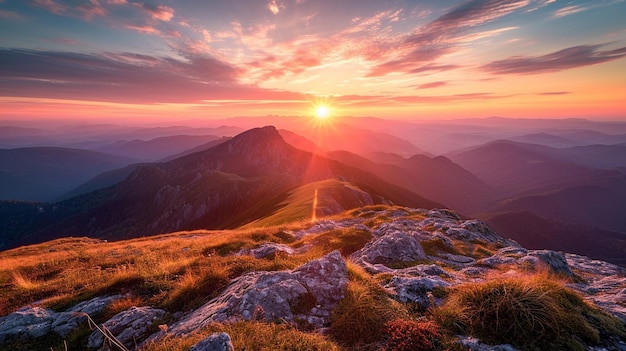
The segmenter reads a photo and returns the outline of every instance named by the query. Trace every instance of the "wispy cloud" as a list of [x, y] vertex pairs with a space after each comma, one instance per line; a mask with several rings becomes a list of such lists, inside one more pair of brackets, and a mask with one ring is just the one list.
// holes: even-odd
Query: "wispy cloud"
[[276, 15], [282, 11], [285, 7], [285, 5], [281, 3], [277, 3], [276, 0], [272, 0], [267, 6], [268, 10], [275, 15]]
[[448, 82], [444, 81], [435, 81], [437, 82], [432, 82], [421, 84], [415, 87], [418, 89], [429, 89], [436, 88], [448, 85]]
[[622, 47], [614, 50], [606, 50], [602, 51], [598, 50], [603, 45], [582, 45], [568, 48], [545, 55], [539, 56], [515, 56], [505, 59], [491, 62], [481, 67], [482, 69], [493, 74], [534, 74], [559, 71], [602, 63], [626, 57], [626, 47]]
[[33, 4], [34, 6], [42, 8], [54, 14], [59, 15], [65, 14], [69, 12], [68, 7], [65, 5], [59, 2], [55, 2], [54, 0], [33, 0]]
[[191, 103], [215, 99], [303, 99], [301, 94], [270, 90], [239, 84], [238, 79], [242, 73], [241, 70], [215, 58], [199, 55], [190, 57], [185, 61], [170, 58], [128, 53], [122, 54], [94, 54], [10, 49], [0, 49], [0, 96], [42, 97], [66, 99], [74, 99], [78, 96], [85, 100], [142, 103], [170, 102]]
[[571, 92], [563, 91], [557, 91], [553, 92], [541, 92], [536, 94], [539, 95], [554, 96], [561, 95], [566, 95], [571, 94]]
[[483, 33], [474, 37], [468, 36], [468, 32], [474, 28], [493, 21], [509, 14], [528, 5], [530, 0], [472, 0], [452, 9], [432, 22], [420, 27], [413, 33], [405, 38], [399, 48], [405, 52], [398, 52], [400, 57], [380, 64], [373, 68], [368, 76], [379, 76], [394, 72], [410, 72], [418, 69], [449, 53], [456, 51], [457, 47], [465, 42], [498, 34], [504, 30], [497, 30]]
[[161, 5], [155, 5], [139, 2], [134, 3], [134, 5], [140, 8], [150, 15], [153, 19], [168, 22], [174, 17], [174, 9], [170, 7]]
[[556, 11], [553, 16], [557, 18], [566, 16], [580, 12], [585, 10], [588, 8], [578, 5], [574, 5], [570, 6], [564, 7]]

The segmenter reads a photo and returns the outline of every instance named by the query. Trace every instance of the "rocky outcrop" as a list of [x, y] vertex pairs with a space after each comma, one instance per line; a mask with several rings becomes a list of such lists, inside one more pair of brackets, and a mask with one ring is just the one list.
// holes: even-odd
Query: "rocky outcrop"
[[421, 278], [395, 276], [387, 283], [383, 287], [392, 292], [392, 297], [401, 302], [406, 303], [410, 302], [418, 305], [422, 308], [427, 308], [432, 307], [432, 302], [434, 299], [431, 292], [437, 287], [447, 287], [451, 285], [438, 277], [427, 277]]
[[[148, 307], [131, 307], [131, 308], [117, 314], [101, 325], [102, 331], [108, 333], [129, 349], [134, 349], [140, 342], [148, 337], [153, 331], [151, 328], [158, 320], [166, 315], [165, 311]], [[109, 350], [107, 340], [100, 330], [96, 330], [89, 336], [88, 345], [89, 349]]]
[[266, 243], [252, 249], [239, 252], [240, 255], [249, 254], [258, 259], [265, 258], [272, 259], [278, 254], [292, 255], [296, 253], [296, 250], [287, 245], [274, 243]]
[[76, 330], [82, 325], [87, 322], [87, 315], [94, 315], [103, 311], [110, 303], [123, 297], [119, 295], [99, 297], [81, 303], [66, 311], [57, 313], [52, 310], [36, 306], [25, 307], [4, 317], [0, 317], [0, 343], [10, 340], [21, 340], [36, 339], [54, 333], [64, 338]]
[[588, 300], [617, 317], [626, 323], [626, 268], [620, 267], [604, 261], [592, 260], [583, 256], [572, 254], [565, 254], [567, 262], [575, 274], [582, 278], [584, 282], [568, 284], [569, 287], [580, 292]]
[[319, 259], [312, 261], [292, 271], [266, 272], [252, 272], [235, 279], [231, 283], [220, 295], [181, 320], [170, 328], [170, 332], [174, 334], [184, 334], [205, 326], [213, 322], [230, 322], [255, 319], [267, 321], [281, 320], [292, 323], [298, 321], [305, 322], [315, 327], [322, 327], [327, 323], [334, 307], [343, 297], [348, 280], [347, 269], [345, 262], [337, 250]]
[[353, 253], [350, 257], [357, 263], [365, 262], [371, 264], [381, 264], [389, 266], [391, 264], [399, 262], [414, 262], [420, 260], [426, 259], [426, 255], [419, 241], [419, 237], [416, 233], [405, 232], [397, 230], [388, 230], [381, 234], [373, 240], [368, 243], [361, 249]]
[[234, 351], [230, 336], [226, 333], [216, 333], [212, 334], [206, 338], [192, 346], [188, 351]]
[[458, 337], [457, 343], [463, 346], [469, 351], [520, 351], [509, 344], [499, 345], [494, 346], [481, 343], [478, 339], [471, 338], [467, 337]]
[[0, 318], [0, 343], [6, 340], [19, 339], [24, 340], [40, 338], [51, 332], [53, 323], [57, 314], [53, 311], [39, 307], [25, 307], [4, 317]]

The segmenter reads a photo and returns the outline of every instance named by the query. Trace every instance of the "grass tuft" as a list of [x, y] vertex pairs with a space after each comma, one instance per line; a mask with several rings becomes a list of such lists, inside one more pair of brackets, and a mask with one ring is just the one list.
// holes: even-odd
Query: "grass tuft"
[[433, 310], [434, 317], [442, 325], [454, 332], [478, 337], [481, 341], [491, 344], [499, 344], [508, 343], [522, 350], [585, 350], [585, 344], [598, 345], [601, 341], [601, 334], [626, 335], [623, 324], [597, 308], [589, 305], [578, 295], [548, 275], [521, 276], [487, 281], [482, 283], [466, 284], [450, 289], [446, 304]]

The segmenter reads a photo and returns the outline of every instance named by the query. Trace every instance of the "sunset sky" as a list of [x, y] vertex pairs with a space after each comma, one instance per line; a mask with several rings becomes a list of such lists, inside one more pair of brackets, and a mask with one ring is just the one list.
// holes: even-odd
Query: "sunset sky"
[[509, 117], [577, 117], [626, 120], [626, 0], [426, 0], [422, 1], [340, 0], [244, 0], [222, 1], [200, 0], [0, 0], [0, 119], [49, 118], [171, 119], [279, 115], [291, 116], [312, 114], [316, 104], [327, 103], [333, 115], [428, 119], [496, 116]]

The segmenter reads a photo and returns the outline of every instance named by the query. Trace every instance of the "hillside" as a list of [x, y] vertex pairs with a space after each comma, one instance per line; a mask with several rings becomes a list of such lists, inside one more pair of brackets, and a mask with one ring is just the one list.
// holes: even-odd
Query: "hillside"
[[381, 178], [399, 186], [441, 203], [450, 208], [463, 213], [476, 213], [496, 195], [495, 191], [482, 181], [472, 174], [443, 156], [433, 157], [422, 155], [415, 155], [405, 158], [396, 154], [382, 153], [370, 154], [370, 160], [345, 151], [335, 151], [327, 154], [328, 157], [362, 170], [374, 173]]
[[624, 295], [619, 292], [626, 287], [626, 269], [576, 255], [544, 250], [528, 250], [498, 235], [479, 220], [463, 220], [451, 211], [382, 206], [370, 206], [319, 219], [245, 230], [187, 231], [116, 242], [82, 238], [66, 238], [0, 253], [0, 350], [21, 350], [106, 349], [114, 341], [123, 350], [190, 350], [229, 350], [267, 349], [272, 350], [524, 350], [619, 350], [626, 338], [626, 313]]
[[[340, 179], [350, 187], [368, 193], [372, 204], [390, 203], [409, 206], [432, 208], [441, 205], [390, 183], [370, 173], [295, 148], [286, 143], [274, 127], [265, 127], [250, 130], [209, 149], [191, 154], [166, 162], [147, 164], [137, 167], [121, 182], [116, 185], [52, 204], [20, 204], [15, 206], [30, 208], [25, 216], [11, 216], [13, 203], [7, 203], [0, 207], [0, 227], [8, 246], [39, 242], [65, 236], [86, 235], [96, 238], [114, 240], [181, 230], [235, 228], [266, 217], [286, 205], [285, 201], [294, 189], [313, 182], [329, 179]], [[361, 205], [359, 191], [347, 194], [358, 197], [354, 200], [345, 200], [346, 194], [335, 193], [341, 198], [336, 202], [352, 207]], [[348, 208], [334, 206], [335, 211], [342, 211]], [[7, 238], [15, 238], [11, 243]], [[308, 196], [313, 197], [313, 191]]]

